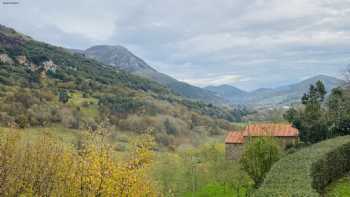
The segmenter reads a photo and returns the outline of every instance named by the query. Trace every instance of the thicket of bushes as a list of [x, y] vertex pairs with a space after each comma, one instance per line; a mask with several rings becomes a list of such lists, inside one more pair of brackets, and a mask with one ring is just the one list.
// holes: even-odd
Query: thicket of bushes
[[155, 185], [150, 178], [147, 173], [153, 162], [153, 140], [149, 135], [145, 135], [133, 141], [132, 147], [128, 152], [127, 156], [123, 156], [113, 150], [112, 146], [104, 141], [104, 129], [100, 129], [94, 133], [90, 132], [83, 135], [80, 142], [77, 147], [73, 147], [68, 144], [64, 143], [56, 137], [45, 134], [33, 140], [23, 137], [22, 133], [16, 130], [12, 130], [9, 132], [0, 131], [0, 196], [118, 196], [122, 197], [133, 196], [158, 196]]
[[[345, 143], [341, 143], [336, 149], [329, 152], [321, 159], [312, 166], [313, 186], [317, 191], [322, 192], [324, 188], [336, 178], [340, 177], [350, 170], [350, 143], [349, 142]], [[349, 137], [348, 140], [344, 140], [344, 142], [349, 141]]]
[[318, 143], [286, 157], [277, 162], [270, 171], [261, 187], [254, 193], [254, 197], [272, 197], [276, 196], [293, 197], [297, 196], [300, 197], [319, 197], [325, 186], [335, 179], [336, 179], [350, 169], [350, 136], [345, 136], [343, 137], [339, 137]]
[[72, 129], [84, 129], [93, 128], [102, 121], [108, 120], [115, 132], [122, 131], [133, 133], [137, 133], [149, 129], [155, 130], [153, 134], [157, 142], [165, 146], [175, 146], [181, 143], [174, 138], [197, 138], [193, 135], [200, 135], [209, 136], [221, 134], [229, 130], [234, 126], [228, 121], [220, 119], [216, 119], [191, 111], [186, 107], [178, 103], [169, 103], [165, 101], [160, 102], [148, 96], [145, 102], [138, 96], [132, 97], [127, 95], [117, 94], [111, 96], [103, 94], [95, 97], [83, 94], [79, 91], [66, 92], [65, 99], [61, 99], [62, 95], [60, 91], [54, 91], [48, 88], [33, 88], [3, 87], [3, 91], [0, 100], [3, 103], [0, 107], [0, 125], [6, 127], [9, 125], [15, 125], [20, 128], [41, 127], [49, 127], [57, 125]]

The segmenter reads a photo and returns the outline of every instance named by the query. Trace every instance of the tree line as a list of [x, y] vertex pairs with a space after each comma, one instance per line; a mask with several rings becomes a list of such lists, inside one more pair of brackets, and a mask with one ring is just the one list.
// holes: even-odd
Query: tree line
[[326, 139], [344, 135], [350, 135], [350, 98], [349, 89], [340, 87], [333, 89], [328, 95], [322, 81], [319, 81], [315, 84], [311, 85], [308, 92], [304, 94], [301, 100], [302, 102], [302, 106], [297, 108], [290, 108], [284, 116], [295, 128], [299, 129], [301, 141], [307, 144], [315, 143]]

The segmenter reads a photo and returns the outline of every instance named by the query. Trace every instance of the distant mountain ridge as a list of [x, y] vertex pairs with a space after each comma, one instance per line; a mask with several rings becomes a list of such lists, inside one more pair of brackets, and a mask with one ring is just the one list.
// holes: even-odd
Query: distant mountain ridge
[[228, 85], [214, 86], [210, 86], [206, 87], [206, 89], [216, 93], [218, 95], [223, 96], [227, 100], [233, 103], [237, 104], [259, 106], [278, 106], [287, 105], [300, 102], [300, 99], [305, 92], [307, 92], [310, 85], [315, 83], [320, 80], [324, 83], [327, 91], [330, 92], [334, 88], [341, 86], [346, 82], [342, 80], [334, 77], [323, 75], [318, 75], [313, 77], [309, 78], [297, 83], [289, 85], [277, 87], [278, 88], [263, 88], [255, 90], [250, 92], [246, 92], [235, 87]]
[[177, 80], [165, 74], [159, 72], [150, 66], [143, 60], [135, 55], [123, 46], [97, 45], [82, 51], [76, 50], [71, 50], [77, 53], [81, 53], [88, 57], [96, 60], [104, 64], [113, 66], [120, 69], [127, 71], [133, 74], [153, 80], [161, 84], [166, 86], [176, 93], [182, 96], [192, 99], [203, 101], [207, 103], [220, 104], [227, 103], [224, 99], [216, 95], [212, 92], [183, 82]]
[[75, 50], [74, 53], [80, 53], [87, 57], [94, 59], [104, 64], [113, 66], [131, 73], [157, 82], [168, 87], [174, 92], [182, 96], [193, 99], [215, 104], [225, 105], [229, 104], [236, 105], [261, 106], [282, 106], [300, 102], [300, 98], [308, 89], [310, 85], [315, 83], [319, 80], [324, 82], [328, 92], [332, 89], [344, 83], [344, 81], [336, 78], [325, 75], [318, 75], [294, 84], [273, 88], [262, 88], [249, 92], [240, 89], [229, 85], [211, 86], [204, 88], [200, 88], [177, 80], [165, 74], [159, 72], [146, 63], [145, 61], [135, 55], [126, 48], [122, 46], [101, 45], [97, 45], [84, 50]]
[[248, 94], [248, 92], [240, 89], [233, 86], [228, 85], [224, 84], [225, 85], [213, 86], [208, 86], [204, 89], [206, 89], [215, 93], [219, 96], [226, 98], [236, 97], [239, 96], [243, 96], [247, 94]]

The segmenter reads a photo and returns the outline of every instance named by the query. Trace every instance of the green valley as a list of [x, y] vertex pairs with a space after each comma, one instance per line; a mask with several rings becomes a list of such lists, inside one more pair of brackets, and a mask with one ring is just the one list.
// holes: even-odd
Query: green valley
[[132, 1], [107, 0], [97, 1], [70, 0], [47, 1], [3, 0], [0, 4], [0, 197], [300, 197], [350, 197], [350, 22], [350, 3], [345, 0], [294, 0], [290, 1], [254, 0], [217, 1], [203, 0], [151, 1], [142, 0]]

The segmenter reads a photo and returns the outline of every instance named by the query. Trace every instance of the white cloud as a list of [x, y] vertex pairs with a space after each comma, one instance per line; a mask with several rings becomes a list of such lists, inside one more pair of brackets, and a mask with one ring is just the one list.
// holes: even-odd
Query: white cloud
[[[93, 44], [123, 44], [161, 71], [194, 84], [202, 86], [211, 84], [228, 83], [234, 83], [242, 87], [250, 89], [262, 86], [272, 86], [276, 84], [299, 79], [305, 76], [321, 73], [335, 74], [350, 62], [350, 2], [346, 0], [291, 0], [287, 2], [279, 0], [222, 0], [218, 1], [206, 0], [156, 0], [152, 1], [140, 0], [127, 1], [119, 0], [105, 0], [101, 1], [91, 0], [68, 0], [52, 1], [42, 0], [30, 1], [20, 0], [20, 4], [15, 7], [6, 7], [0, 4], [0, 23], [13, 27], [38, 39], [68, 47], [85, 48]], [[207, 73], [219, 73], [220, 76], [208, 77]], [[286, 72], [291, 74], [285, 76]]]

